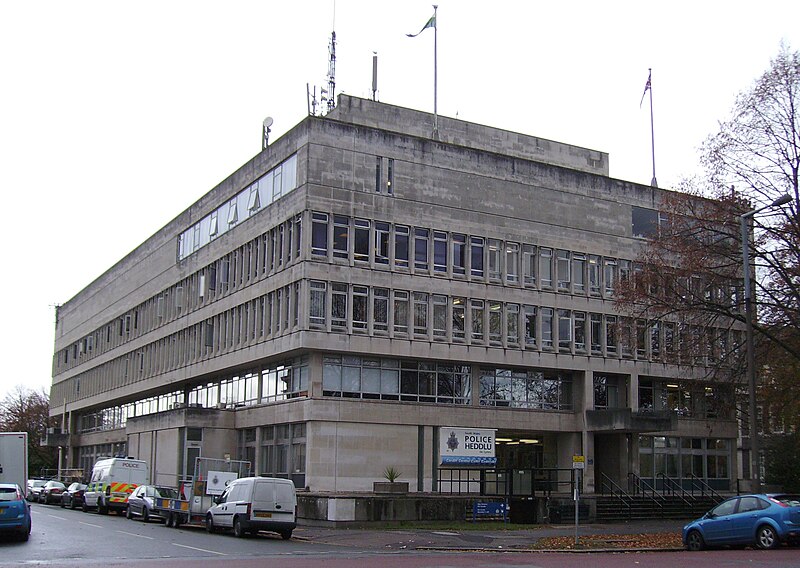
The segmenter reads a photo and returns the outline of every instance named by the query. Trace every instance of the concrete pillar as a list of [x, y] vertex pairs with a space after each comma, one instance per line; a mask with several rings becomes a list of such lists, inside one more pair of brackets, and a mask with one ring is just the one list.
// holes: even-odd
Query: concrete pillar
[[639, 383], [639, 374], [635, 371], [632, 372], [628, 381], [628, 398], [631, 409], [635, 412], [639, 409], [639, 397], [638, 393]]

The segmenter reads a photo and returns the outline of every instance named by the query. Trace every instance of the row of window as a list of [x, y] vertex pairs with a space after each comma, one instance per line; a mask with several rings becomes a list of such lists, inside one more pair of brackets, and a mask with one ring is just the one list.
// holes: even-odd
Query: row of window
[[493, 282], [577, 294], [611, 298], [619, 281], [630, 277], [634, 267], [631, 261], [566, 250], [432, 229], [314, 211], [312, 217], [311, 256], [334, 262], [341, 261], [356, 265], [362, 263], [378, 269], [382, 267], [422, 274]]
[[272, 364], [260, 370], [226, 376], [211, 382], [195, 386], [187, 392], [181, 390], [145, 398], [129, 403], [82, 414], [77, 423], [78, 432], [83, 433], [124, 428], [129, 418], [149, 415], [187, 406], [194, 407], [227, 409], [275, 402], [307, 395], [309, 387], [308, 366], [306, 358], [298, 358], [291, 361]]
[[245, 220], [254, 215], [278, 199], [294, 190], [297, 186], [297, 155], [294, 154], [250, 185], [198, 222], [179, 235], [177, 243], [177, 257], [180, 261]]
[[426, 340], [483, 344], [501, 347], [537, 349], [562, 352], [669, 361], [702, 365], [708, 361], [722, 359], [738, 351], [742, 343], [742, 335], [739, 331], [629, 318], [614, 315], [523, 304], [342, 283], [311, 280], [309, 284], [309, 307], [308, 324], [310, 328], [334, 332], [359, 333]]
[[178, 283], [145, 301], [118, 318], [58, 352], [55, 358], [54, 373], [69, 369], [174, 321], [183, 316], [280, 271], [299, 258], [301, 249], [301, 214], [281, 223], [183, 279]]
[[307, 436], [305, 423], [287, 423], [260, 427], [260, 440], [261, 456], [259, 461], [256, 460], [257, 432], [256, 428], [240, 430], [239, 459], [249, 461], [254, 464], [259, 463], [259, 475], [291, 479], [297, 488], [305, 487], [306, 458]]
[[639, 435], [639, 465], [641, 477], [656, 482], [662, 474], [673, 479], [686, 479], [694, 476], [704, 479], [728, 479], [730, 475], [730, 467], [731, 441], [726, 439], [685, 438]]

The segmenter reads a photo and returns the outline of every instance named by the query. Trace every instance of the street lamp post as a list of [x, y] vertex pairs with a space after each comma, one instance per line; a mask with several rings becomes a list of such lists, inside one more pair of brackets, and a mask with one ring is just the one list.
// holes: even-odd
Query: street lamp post
[[756, 375], [753, 318], [753, 304], [751, 296], [748, 219], [752, 218], [758, 213], [767, 209], [780, 206], [793, 200], [787, 193], [769, 204], [745, 213], [740, 216], [744, 281], [744, 299], [745, 307], [747, 372], [749, 396], [750, 458], [751, 479], [753, 484], [752, 491], [756, 493], [760, 492], [759, 443], [758, 437], [756, 387]]

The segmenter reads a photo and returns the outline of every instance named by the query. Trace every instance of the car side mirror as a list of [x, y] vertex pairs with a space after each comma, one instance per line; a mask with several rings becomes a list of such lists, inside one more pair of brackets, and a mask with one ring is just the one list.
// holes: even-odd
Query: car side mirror
[[221, 502], [221, 497], [222, 496], [218, 495], [213, 498], [213, 502], [216, 504], [220, 504]]
[[708, 512], [705, 516], [705, 518], [709, 519], [713, 519], [717, 517], [716, 516], [713, 512]]

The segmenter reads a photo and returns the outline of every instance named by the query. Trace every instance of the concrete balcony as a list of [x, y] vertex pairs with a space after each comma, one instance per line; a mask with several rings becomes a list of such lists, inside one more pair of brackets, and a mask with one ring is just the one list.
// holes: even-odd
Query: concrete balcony
[[634, 412], [629, 408], [611, 408], [607, 409], [600, 409], [586, 410], [586, 423], [588, 431], [601, 432], [636, 433], [672, 430], [677, 429], [677, 416], [669, 411], [640, 411]]

